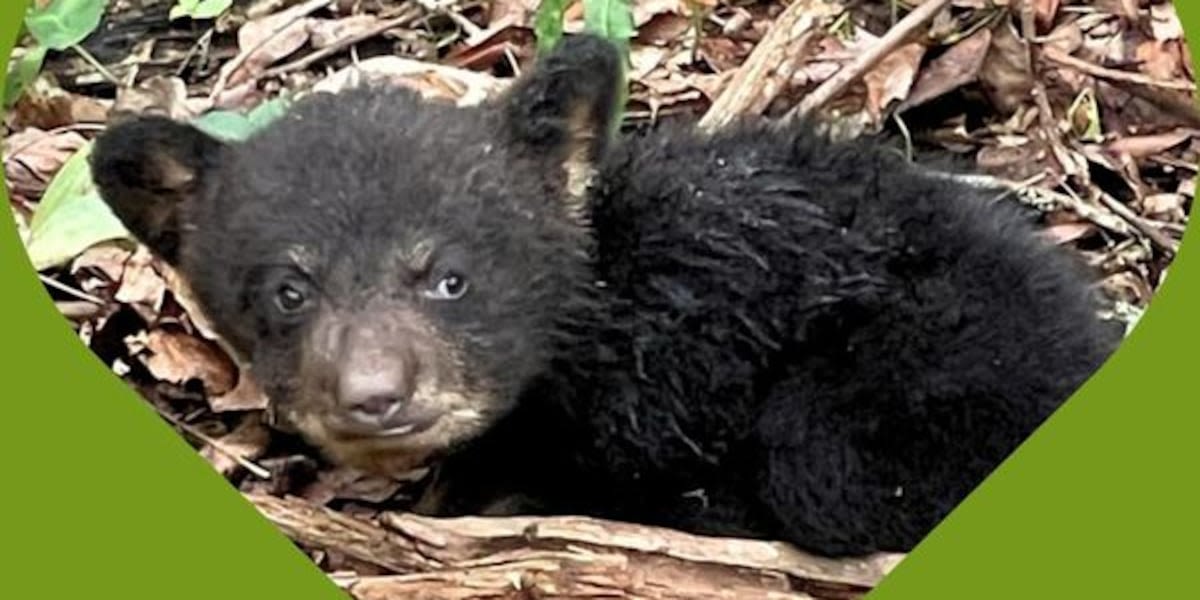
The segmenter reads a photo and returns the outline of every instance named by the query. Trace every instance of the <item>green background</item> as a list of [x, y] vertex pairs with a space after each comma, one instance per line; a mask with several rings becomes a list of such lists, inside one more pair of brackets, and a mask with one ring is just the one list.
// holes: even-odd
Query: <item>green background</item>
[[[291, 600], [344, 597], [317, 570], [79, 342], [40, 287], [12, 226], [0, 226], [0, 260], [4, 281], [0, 299], [0, 525], [0, 597], [48, 597], [287, 598]], [[1191, 579], [1200, 558], [1199, 436], [1200, 412], [1200, 317], [1189, 309], [1200, 301], [1200, 259], [1186, 242], [1156, 300], [1128, 341], [1095, 377], [910, 556], [870, 597], [884, 600], [913, 598], [1112, 597], [1144, 598], [1174, 592], [1195, 594]], [[27, 2], [3, 0], [0, 10], [0, 64], [4, 64]], [[1193, 37], [1200, 33], [1200, 2], [1179, 2], [1176, 9]]]

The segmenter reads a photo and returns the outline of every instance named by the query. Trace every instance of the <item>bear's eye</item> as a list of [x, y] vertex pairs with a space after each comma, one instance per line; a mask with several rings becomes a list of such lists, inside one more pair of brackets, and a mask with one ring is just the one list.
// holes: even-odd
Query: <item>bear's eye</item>
[[275, 292], [275, 303], [280, 312], [287, 315], [295, 314], [306, 308], [309, 302], [309, 296], [306, 288], [301, 284], [291, 281], [285, 281], [279, 285]]
[[464, 296], [469, 287], [468, 282], [464, 276], [458, 273], [450, 272], [442, 276], [435, 284], [432, 289], [427, 290], [425, 294], [428, 298], [436, 300], [456, 300]]

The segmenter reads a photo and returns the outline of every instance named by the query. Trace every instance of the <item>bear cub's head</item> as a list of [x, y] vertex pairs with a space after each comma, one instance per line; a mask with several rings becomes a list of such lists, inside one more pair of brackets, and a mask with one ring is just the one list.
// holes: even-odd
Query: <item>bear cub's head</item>
[[469, 109], [428, 101], [400, 89], [364, 88], [338, 94], [314, 94], [296, 103], [289, 113], [242, 143], [222, 142], [187, 124], [147, 115], [112, 125], [95, 143], [91, 167], [102, 197], [133, 234], [177, 270], [219, 332], [249, 364], [254, 378], [271, 398], [279, 414], [336, 460], [370, 470], [390, 471], [412, 467], [478, 435], [511, 408], [522, 386], [545, 367], [565, 307], [589, 284], [586, 187], [609, 133], [621, 70], [614, 47], [596, 37], [578, 36], [566, 40], [499, 99]]

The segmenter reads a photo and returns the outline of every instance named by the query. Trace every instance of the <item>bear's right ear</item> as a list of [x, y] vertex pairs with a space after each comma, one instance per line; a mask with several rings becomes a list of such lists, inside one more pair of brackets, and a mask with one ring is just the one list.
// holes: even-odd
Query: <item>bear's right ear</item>
[[110, 127], [96, 139], [90, 159], [93, 178], [103, 199], [131, 233], [167, 262], [173, 264], [177, 262], [180, 231], [180, 207], [198, 194], [206, 174], [216, 165], [225, 144], [190, 125], [159, 116], [143, 116], [120, 122]]

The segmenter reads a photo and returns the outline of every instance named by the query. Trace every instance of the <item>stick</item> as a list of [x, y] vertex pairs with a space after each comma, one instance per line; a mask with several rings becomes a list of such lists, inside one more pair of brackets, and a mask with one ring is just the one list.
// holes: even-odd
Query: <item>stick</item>
[[420, 11], [410, 10], [401, 15], [382, 22], [370, 29], [353, 36], [340, 40], [336, 43], [316, 51], [304, 57], [267, 70], [254, 77], [253, 81], [281, 76], [281, 75], [303, 69], [320, 60], [335, 54], [349, 47], [381, 34], [391, 29], [409, 24], [418, 17]]
[[1042, 54], [1048, 59], [1059, 64], [1095, 77], [1109, 80], [1135, 84], [1140, 86], [1153, 87], [1184, 91], [1193, 91], [1197, 88], [1193, 83], [1186, 81], [1167, 81], [1155, 79], [1143, 74], [1107, 68], [1086, 61], [1066, 53], [1057, 48], [1047, 45], [1042, 47]]
[[885, 554], [840, 560], [812, 556], [783, 543], [697, 536], [666, 529], [580, 517], [522, 517], [435, 519], [404, 513], [383, 513], [377, 523], [355, 518], [298, 499], [248, 493], [247, 498], [291, 539], [305, 546], [336, 551], [387, 570], [398, 576], [360, 578], [349, 583], [350, 592], [359, 598], [420, 597], [455, 598], [504, 597], [519, 589], [532, 592], [521, 597], [590, 598], [598, 597], [683, 599], [750, 598], [791, 599], [858, 596], [872, 587], [899, 562], [901, 555]]
[[1177, 244], [1159, 229], [1140, 216], [1135, 213], [1127, 206], [1106, 193], [1100, 191], [1099, 198], [1104, 205], [1139, 231], [1154, 245], [1172, 258], [1177, 252]]
[[802, 51], [833, 19], [842, 9], [839, 5], [823, 0], [796, 0], [779, 15], [770, 29], [743, 64], [738, 68], [728, 85], [699, 122], [701, 128], [710, 131], [724, 127], [743, 116], [761, 113], [787, 85], [796, 67], [804, 57]]
[[875, 45], [843, 67], [834, 75], [824, 82], [788, 113], [782, 121], [784, 123], [797, 119], [806, 117], [822, 107], [839, 94], [850, 84], [878, 65], [880, 61], [908, 40], [916, 31], [924, 26], [949, 4], [951, 0], [927, 0], [908, 14], [886, 33]]
[[225, 65], [221, 74], [215, 83], [209, 97], [211, 99], [216, 99], [225, 91], [230, 77], [240, 69], [247, 60], [262, 48], [296, 23], [314, 12], [332, 4], [334, 0], [309, 0], [306, 4], [287, 10], [295, 10], [296, 14], [286, 21], [280, 24], [267, 35], [252, 47], [236, 55], [230, 62]]

